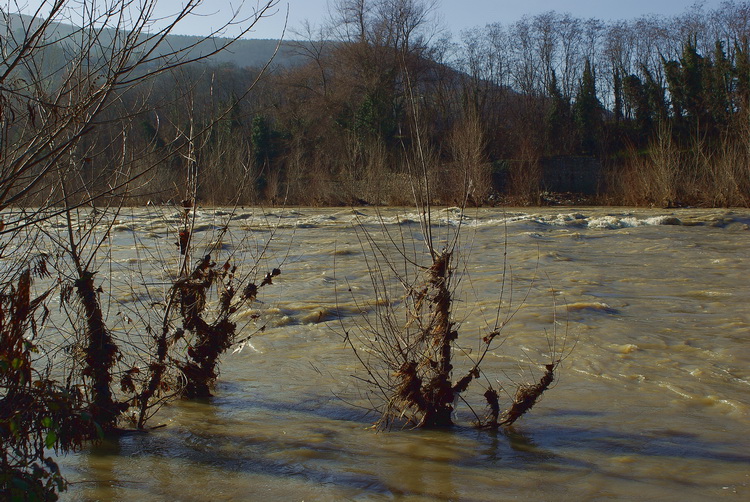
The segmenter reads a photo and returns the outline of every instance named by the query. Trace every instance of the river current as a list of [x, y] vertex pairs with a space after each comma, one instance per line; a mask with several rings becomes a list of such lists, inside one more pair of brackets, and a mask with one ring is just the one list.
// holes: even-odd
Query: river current
[[[283, 272], [260, 296], [259, 313], [267, 328], [238, 351], [224, 355], [214, 397], [207, 402], [178, 401], [164, 406], [151, 425], [165, 425], [147, 434], [131, 434], [58, 459], [71, 485], [62, 500], [463, 500], [467, 501], [640, 499], [647, 500], [747, 500], [750, 496], [750, 229], [750, 210], [582, 208], [435, 210], [432, 220], [437, 244], [460, 228], [454, 319], [460, 324], [455, 373], [466, 365], [497, 317], [510, 320], [502, 329], [503, 342], [484, 360], [482, 379], [466, 392], [480, 397], [470, 403], [479, 414], [487, 381], [503, 388], [506, 405], [517, 384], [538, 382], [546, 364], [561, 358], [553, 384], [537, 405], [511, 428], [489, 431], [472, 428], [472, 410], [461, 401], [456, 404], [456, 427], [449, 430], [394, 430], [380, 433], [369, 428], [378, 417], [365, 413], [367, 386], [355, 377], [362, 371], [342, 335], [357, 336], [375, 301], [369, 269], [384, 261], [374, 261], [368, 235], [386, 250], [402, 246], [409, 257], [424, 258], [419, 215], [412, 209], [287, 209], [198, 210], [195, 234], [210, 243], [224, 220], [230, 220], [230, 233], [222, 238], [222, 252], [261, 256], [260, 272], [277, 266]], [[153, 208], [123, 211], [110, 231], [111, 273], [123, 281], [159, 283], [174, 251], [176, 213]], [[137, 287], [115, 293], [123, 306], [139, 295]], [[134, 265], [148, 274], [132, 274]]]

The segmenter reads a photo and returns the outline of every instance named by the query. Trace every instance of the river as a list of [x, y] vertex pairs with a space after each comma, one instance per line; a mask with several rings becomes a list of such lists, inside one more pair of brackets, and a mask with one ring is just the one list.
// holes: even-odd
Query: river
[[[198, 211], [195, 228], [207, 243], [223, 221], [231, 218], [230, 233], [221, 243], [225, 253], [265, 249], [260, 270], [278, 266], [283, 273], [260, 294], [263, 331], [239, 352], [225, 354], [214, 397], [207, 402], [176, 401], [163, 407], [150, 425], [165, 425], [147, 434], [133, 433], [58, 459], [71, 485], [61, 500], [463, 500], [467, 501], [640, 499], [647, 500], [747, 500], [750, 496], [750, 250], [750, 210], [591, 208], [522, 208], [436, 211], [433, 218], [436, 243], [461, 226], [454, 317], [460, 323], [456, 374], [464, 368], [497, 317], [512, 317], [502, 331], [503, 341], [485, 359], [482, 379], [466, 392], [481, 397], [488, 381], [512, 395], [516, 384], [537, 382], [546, 363], [562, 358], [553, 384], [537, 405], [511, 428], [489, 431], [472, 428], [472, 410], [458, 402], [454, 429], [372, 431], [376, 416], [365, 414], [367, 391], [358, 362], [344, 342], [343, 333], [357, 337], [375, 300], [365, 257], [372, 255], [367, 236], [387, 247], [404, 246], [409, 256], [422, 256], [420, 217], [411, 209], [284, 209], [274, 210]], [[153, 209], [123, 211], [110, 234], [114, 275], [127, 282], [133, 267], [163, 272], [165, 257], [174, 251], [174, 213]], [[123, 290], [118, 301], [126, 305], [138, 292]], [[130, 280], [159, 283], [159, 273]]]

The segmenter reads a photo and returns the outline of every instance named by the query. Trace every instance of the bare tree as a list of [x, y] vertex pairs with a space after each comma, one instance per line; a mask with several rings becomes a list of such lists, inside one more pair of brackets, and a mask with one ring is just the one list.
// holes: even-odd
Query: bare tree
[[[479, 343], [480, 349], [475, 357], [463, 349], [459, 341], [461, 324], [456, 313], [457, 300], [461, 294], [461, 284], [470, 280], [466, 254], [462, 256], [465, 208], [472, 194], [471, 183], [475, 181], [475, 166], [466, 165], [459, 207], [437, 212], [431, 202], [436, 187], [432, 175], [434, 158], [420, 135], [420, 107], [416, 102], [412, 87], [408, 86], [414, 137], [412, 154], [409, 158], [409, 180], [419, 224], [418, 238], [401, 229], [393, 233], [382, 223], [380, 235], [360, 226], [358, 231], [376, 299], [373, 315], [364, 314], [362, 326], [351, 330], [342, 325], [343, 336], [363, 370], [362, 380], [368, 387], [371, 410], [378, 414], [377, 427], [447, 427], [453, 425], [455, 408], [460, 401], [469, 404], [465, 396], [470, 385], [482, 376], [482, 364], [488, 354], [500, 347], [505, 339], [504, 330], [524, 303], [509, 307], [501, 301], [494, 320], [487, 323], [487, 333]], [[489, 427], [510, 425], [531, 409], [553, 381], [555, 370], [571, 349], [564, 344], [557, 346], [555, 326], [547, 340], [551, 359], [538, 383], [518, 386], [510, 407], [501, 414], [498, 390], [485, 376], [488, 387], [483, 395], [490, 411], [483, 417], [474, 411], [477, 426]], [[457, 155], [481, 161], [481, 140]], [[476, 130], [476, 125], [467, 124], [466, 128]], [[459, 367], [459, 353], [465, 367]]]
[[[82, 2], [67, 0], [43, 1], [31, 17], [19, 15], [20, 4], [13, 0], [0, 11], [4, 33], [0, 68], [1, 140], [4, 154], [0, 162], [0, 210], [30, 197], [41, 207], [59, 205], [64, 196], [58, 189], [56, 171], [70, 170], [70, 162], [63, 161], [84, 139], [113, 119], [126, 120], [143, 109], [123, 110], [120, 106], [128, 91], [156, 76], [192, 62], [203, 60], [227, 48], [234, 40], [248, 33], [257, 22], [274, 12], [275, 0], [264, 2], [248, 13], [240, 9], [234, 11], [210, 34], [185, 48], [172, 49], [163, 41], [182, 21], [196, 12], [203, 3], [199, 0], [189, 0], [172, 15], [156, 19], [154, 0], [86, 0]], [[88, 194], [88, 198], [110, 195], [123, 187], [125, 180], [100, 193]], [[215, 40], [232, 27], [239, 27], [235, 38]], [[11, 232], [19, 222], [6, 221], [4, 232]]]
[[[103, 303], [96, 275], [107, 258], [108, 235], [120, 210], [138, 185], [146, 182], [155, 166], [176, 152], [167, 148], [160, 156], [149, 156], [147, 148], [139, 149], [129, 140], [138, 114], [148, 110], [147, 99], [133, 99], [134, 89], [145, 90], [152, 78], [213, 56], [250, 31], [255, 24], [275, 11], [276, 0], [263, 1], [250, 8], [233, 10], [211, 33], [186, 47], [172, 49], [166, 38], [186, 18], [200, 11], [202, 0], [189, 0], [170, 15], [156, 14], [156, 0], [52, 0], [40, 2], [31, 16], [21, 15], [22, 2], [10, 0], [0, 10], [0, 209], [0, 251], [17, 250], [0, 283], [3, 315], [3, 347], [8, 341], [7, 363], [0, 364], [0, 435], [4, 449], [0, 487], [3, 494], [26, 485], [41, 498], [51, 497], [65, 485], [43, 447], [59, 449], [64, 452], [117, 427], [119, 417], [130, 404], [113, 390], [115, 365], [122, 357]], [[44, 303], [58, 284], [63, 305], [71, 305], [65, 329], [77, 334], [80, 361], [62, 367], [72, 378], [61, 384], [55, 360], [40, 346], [41, 321], [50, 319]], [[59, 215], [64, 221], [62, 233], [39, 224]], [[57, 281], [46, 281], [51, 260], [60, 274]], [[32, 286], [34, 276], [39, 284], [35, 298]], [[231, 38], [216, 39], [232, 28]], [[121, 381], [124, 391], [133, 390]], [[39, 250], [45, 245], [51, 254]]]

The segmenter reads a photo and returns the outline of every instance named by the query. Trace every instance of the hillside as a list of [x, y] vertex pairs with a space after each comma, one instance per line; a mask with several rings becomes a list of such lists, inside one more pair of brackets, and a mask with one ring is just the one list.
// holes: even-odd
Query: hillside
[[[229, 63], [241, 68], [262, 66], [272, 57], [278, 44], [278, 40], [258, 39], [241, 39], [232, 43], [229, 47], [206, 60], [216, 64]], [[163, 54], [184, 49], [194, 45], [196, 46], [184, 55], [194, 57], [212, 52], [231, 41], [227, 38], [218, 38], [206, 40], [199, 36], [177, 35], [168, 35], [158, 49], [156, 54]], [[39, 23], [26, 15], [11, 14], [6, 18], [0, 16], [0, 30], [3, 35], [4, 43], [10, 48], [23, 41], [23, 35]], [[295, 41], [289, 42], [283, 41], [273, 62], [273, 66], [289, 67], [301, 64], [303, 58], [299, 56], [297, 48], [301, 42]], [[51, 33], [50, 42], [63, 40], [77, 32], [80, 28], [69, 24], [55, 23], [49, 33]], [[106, 29], [99, 34], [100, 40], [105, 44], [114, 37], [114, 30]], [[54, 42], [48, 47], [55, 48]]]
[[[227, 48], [207, 60], [216, 64], [224, 63], [233, 64], [241, 68], [262, 66], [272, 57], [278, 44], [278, 40], [260, 39], [242, 39], [234, 42]], [[160, 53], [172, 50], [181, 50], [196, 44], [195, 48], [188, 52], [191, 57], [211, 52], [227, 43], [229, 39], [221, 38], [205, 40], [198, 36], [170, 35], [160, 47]], [[298, 50], [296, 48], [301, 42], [289, 42], [283, 41], [273, 62], [274, 66], [295, 66], [303, 62], [302, 57], [297, 54]]]

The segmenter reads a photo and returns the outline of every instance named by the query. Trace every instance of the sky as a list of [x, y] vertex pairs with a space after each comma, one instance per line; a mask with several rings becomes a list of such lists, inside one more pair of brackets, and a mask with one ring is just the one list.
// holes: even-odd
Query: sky
[[[437, 14], [442, 27], [457, 36], [462, 30], [495, 22], [510, 24], [527, 15], [531, 16], [552, 10], [561, 13], [568, 13], [581, 18], [594, 17], [605, 21], [631, 19], [650, 14], [669, 16], [680, 14], [696, 2], [692, 0], [438, 0]], [[288, 8], [288, 31], [283, 38], [295, 38], [293, 30], [299, 30], [305, 19], [315, 26], [325, 21], [328, 15], [328, 0], [279, 0], [272, 16], [260, 20], [246, 38], [265, 38], [276, 39], [282, 36], [286, 14]], [[212, 27], [217, 27], [226, 19], [232, 8], [241, 4], [243, 0], [205, 0], [199, 11], [200, 16], [193, 16], [182, 21], [174, 32], [178, 34], [206, 35]], [[184, 0], [156, 0], [159, 12], [165, 15], [179, 9]], [[245, 0], [242, 12], [245, 17], [252, 14], [253, 8], [262, 0]], [[717, 7], [723, 0], [706, 0], [701, 2], [709, 9]], [[28, 5], [39, 4], [33, 0], [27, 0]]]
[[[438, 13], [442, 25], [455, 35], [459, 34], [462, 30], [495, 22], [510, 24], [520, 19], [525, 15], [534, 15], [552, 10], [562, 13], [570, 13], [576, 17], [587, 18], [593, 17], [603, 20], [631, 19], [648, 14], [657, 14], [667, 16], [681, 14], [690, 6], [694, 4], [694, 0], [439, 0]], [[260, 21], [248, 38], [277, 38], [281, 36], [287, 7], [289, 14], [288, 28], [298, 29], [305, 19], [316, 25], [326, 19], [328, 11], [328, 0], [280, 0], [277, 6], [277, 13], [271, 17]], [[209, 26], [213, 17], [216, 21], [222, 16], [221, 9], [227, 9], [229, 5], [237, 5], [237, 0], [207, 0], [206, 4], [212, 6], [205, 11], [220, 11], [216, 15], [201, 19], [188, 20], [178, 29], [180, 33], [199, 34]], [[167, 8], [181, 4], [180, 0], [158, 0], [161, 8]], [[707, 0], [702, 2], [708, 9], [717, 7], [723, 0]], [[246, 6], [255, 6], [256, 0], [246, 0]], [[295, 38], [293, 34], [287, 33], [284, 38]]]

